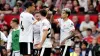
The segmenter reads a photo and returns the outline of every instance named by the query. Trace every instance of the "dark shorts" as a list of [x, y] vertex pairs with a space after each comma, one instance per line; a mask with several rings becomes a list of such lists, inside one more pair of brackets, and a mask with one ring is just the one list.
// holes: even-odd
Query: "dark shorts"
[[40, 51], [40, 56], [50, 56], [51, 52], [51, 48], [42, 48]]
[[31, 54], [32, 52], [33, 47], [33, 43], [21, 42], [20, 43], [20, 54], [25, 55]]
[[37, 49], [33, 49], [33, 56], [38, 56], [40, 52], [41, 51]]
[[67, 47], [67, 49], [66, 51], [65, 49], [65, 46], [64, 45], [60, 47], [61, 49], [61, 55], [65, 54], [64, 53], [64, 49], [66, 52], [65, 55], [66, 56], [70, 56], [70, 46]]

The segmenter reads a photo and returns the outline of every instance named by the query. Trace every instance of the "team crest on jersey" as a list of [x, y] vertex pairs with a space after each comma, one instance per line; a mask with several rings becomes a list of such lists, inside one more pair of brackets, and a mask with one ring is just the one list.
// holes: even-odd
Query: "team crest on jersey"
[[75, 24], [71, 23], [70, 27], [75, 26], [73, 25]]
[[34, 18], [31, 19], [34, 20]]
[[75, 24], [71, 23], [72, 26], [75, 26], [73, 25]]
[[16, 33], [15, 37], [19, 37], [18, 33], [17, 35]]
[[42, 26], [46, 25], [44, 24], [46, 23], [42, 23]]
[[23, 16], [20, 17], [23, 18]]

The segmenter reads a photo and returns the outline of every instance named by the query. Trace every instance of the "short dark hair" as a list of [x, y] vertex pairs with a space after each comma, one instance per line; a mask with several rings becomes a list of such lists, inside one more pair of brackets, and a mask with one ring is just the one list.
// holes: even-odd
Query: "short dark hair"
[[40, 14], [45, 17], [47, 15], [47, 11], [45, 10], [40, 10]]
[[32, 6], [33, 2], [26, 2], [24, 5], [25, 8], [27, 8], [31, 6]]
[[70, 12], [65, 11], [67, 12], [65, 13], [69, 15], [67, 16], [70, 16]]
[[13, 18], [12, 21], [17, 23], [18, 25], [19, 23], [19, 22], [18, 18]]

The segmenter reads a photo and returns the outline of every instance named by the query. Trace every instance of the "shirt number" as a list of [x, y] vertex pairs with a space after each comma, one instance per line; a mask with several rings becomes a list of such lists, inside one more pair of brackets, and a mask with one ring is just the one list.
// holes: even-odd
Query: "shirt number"
[[22, 20], [21, 23], [21, 28], [23, 32], [24, 30], [24, 28], [22, 24]]
[[48, 29], [49, 33], [47, 34], [47, 38], [50, 38], [51, 36], [51, 29], [50, 28]]

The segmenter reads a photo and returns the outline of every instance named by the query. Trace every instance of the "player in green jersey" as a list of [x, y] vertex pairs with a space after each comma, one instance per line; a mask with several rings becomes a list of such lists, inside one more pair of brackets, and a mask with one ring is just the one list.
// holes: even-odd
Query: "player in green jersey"
[[[12, 29], [8, 37], [8, 42], [7, 42], [7, 51], [9, 53], [11, 52], [12, 53], [11, 56], [20, 56], [20, 48], [19, 48], [19, 20], [17, 18], [13, 18], [10, 24], [11, 27], [12, 27]], [[11, 51], [12, 51], [12, 52]]]

